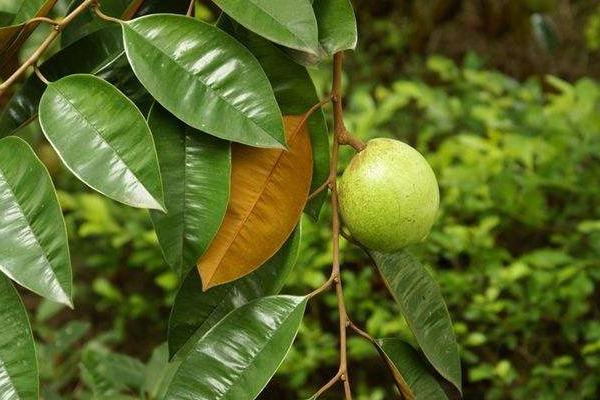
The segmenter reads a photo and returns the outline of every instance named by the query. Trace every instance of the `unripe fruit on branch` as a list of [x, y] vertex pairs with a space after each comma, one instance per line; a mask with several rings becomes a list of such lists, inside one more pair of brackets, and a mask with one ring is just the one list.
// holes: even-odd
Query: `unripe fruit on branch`
[[434, 223], [439, 204], [439, 190], [435, 174], [425, 159], [417, 150], [402, 142], [392, 139], [378, 138], [368, 142], [366, 148], [354, 156], [338, 183], [340, 213], [345, 225], [356, 240], [369, 249], [385, 252], [393, 252], [413, 243], [419, 242], [425, 239]]

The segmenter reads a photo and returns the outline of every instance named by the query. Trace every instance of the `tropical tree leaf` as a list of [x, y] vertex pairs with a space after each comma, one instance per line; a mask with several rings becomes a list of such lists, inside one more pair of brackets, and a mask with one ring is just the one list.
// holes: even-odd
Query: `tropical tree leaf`
[[285, 141], [281, 114], [268, 80], [259, 64], [249, 51], [230, 36], [212, 25], [184, 16], [160, 14], [147, 16], [123, 23], [123, 36], [127, 56], [137, 77], [159, 103], [180, 119], [195, 128], [221, 138], [253, 146], [283, 148]]
[[[111, 67], [119, 57], [124, 55], [121, 31], [118, 26], [111, 26], [90, 34], [58, 52], [43, 63], [40, 67], [41, 72], [50, 80], [56, 80], [68, 75], [78, 73], [89, 73], [93, 74], [100, 73]], [[6, 136], [15, 132], [37, 116], [39, 101], [44, 91], [47, 86], [33, 73], [19, 88], [0, 114], [0, 137]], [[85, 57], [80, 56], [85, 53]]]
[[309, 0], [295, 0], [293, 4], [283, 1], [261, 0], [250, 0], [243, 2], [235, 0], [213, 0], [225, 13], [248, 29], [274, 42], [293, 49], [301, 50], [309, 53], [318, 54], [318, 32], [317, 21]]
[[163, 210], [163, 192], [157, 157], [152, 135], [142, 114], [131, 101], [109, 83], [91, 75], [71, 75], [49, 84], [40, 101], [39, 117], [42, 130], [65, 164], [78, 178], [92, 188], [117, 201], [136, 207]]
[[296, 335], [303, 317], [307, 301], [307, 297], [287, 296], [280, 295], [260, 298], [234, 310], [204, 335], [195, 345], [176, 373], [165, 396], [170, 400], [181, 399], [190, 399], [251, 400], [256, 398], [274, 374], [286, 356]]
[[52, 181], [46, 169], [26, 142], [16, 137], [8, 137], [0, 140], [0, 233], [0, 271], [21, 285], [46, 298], [71, 306], [72, 276], [66, 229], [64, 221]]
[[319, 34], [319, 41], [321, 52], [327, 56], [331, 56], [336, 52], [355, 48], [357, 43], [357, 26], [353, 8], [349, 0], [315, 0], [313, 5], [318, 24]]
[[298, 222], [307, 199], [312, 175], [312, 152], [306, 124], [298, 125], [304, 120], [303, 116], [284, 116], [289, 151], [273, 149], [261, 149], [235, 144], [232, 149], [232, 172], [230, 201], [224, 220], [216, 236], [207, 250], [198, 262], [198, 267], [202, 280], [204, 290], [236, 279], [248, 274], [260, 266], [276, 252], [289, 236]]
[[400, 339], [392, 338], [385, 338], [375, 340], [376, 347], [392, 372], [400, 391], [406, 399], [423, 400], [448, 400], [450, 399], [435, 376], [435, 372], [431, 370], [429, 365], [412, 346]]
[[[320, 101], [318, 97], [312, 80], [306, 69], [293, 61], [276, 45], [244, 28], [223, 14], [217, 25], [233, 36], [251, 51], [260, 63], [271, 83], [278, 103], [284, 115], [296, 115], [304, 113]], [[308, 129], [310, 134], [313, 157], [313, 174], [311, 184], [311, 192], [324, 183], [329, 173], [329, 149], [328, 130], [323, 111], [318, 109], [307, 121]], [[320, 213], [321, 208], [326, 198], [325, 192], [313, 198], [307, 205], [305, 211], [316, 220]]]
[[445, 303], [436, 282], [416, 258], [405, 252], [399, 252], [391, 254], [369, 251], [370, 255], [373, 259], [390, 292], [400, 307], [400, 309], [424, 354], [428, 360], [441, 376], [448, 380], [460, 391], [461, 387], [461, 371], [458, 347], [452, 327], [452, 323]]
[[232, 310], [257, 298], [265, 296], [278, 294], [283, 287], [285, 281], [297, 261], [302, 228], [298, 227], [281, 249], [258, 269], [249, 275], [228, 284], [215, 287], [203, 293], [201, 279], [196, 271], [190, 271], [180, 288], [175, 298], [169, 321], [168, 338], [169, 352], [172, 357], [177, 353], [185, 355], [194, 344], [213, 326]]
[[0, 378], [0, 392], [2, 400], [37, 400], [39, 396], [39, 389], [38, 366], [34, 341], [26, 310], [16, 290], [10, 281], [4, 275], [0, 273]]
[[165, 204], [168, 214], [151, 210], [151, 216], [165, 259], [183, 277], [193, 266], [206, 249], [218, 230], [225, 214], [229, 197], [229, 186], [231, 170], [231, 158], [230, 143], [213, 137], [190, 127], [176, 118], [156, 103], [151, 110], [148, 121], [155, 140], [165, 193]]

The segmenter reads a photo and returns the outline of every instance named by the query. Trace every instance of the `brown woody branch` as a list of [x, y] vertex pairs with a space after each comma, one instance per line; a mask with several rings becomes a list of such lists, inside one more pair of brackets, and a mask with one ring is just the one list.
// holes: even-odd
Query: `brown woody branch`
[[59, 21], [53, 21], [54, 29], [50, 32], [46, 38], [28, 59], [8, 78], [0, 86], [0, 96], [23, 75], [30, 67], [34, 65], [59, 35], [62, 30], [68, 25], [78, 16], [97, 2], [99, 0], [85, 0], [76, 8], [63, 19]]
[[343, 53], [339, 52], [334, 55], [333, 78], [331, 97], [334, 118], [333, 137], [329, 175], [327, 180], [308, 197], [312, 198], [327, 188], [331, 190], [333, 257], [331, 276], [322, 286], [311, 293], [308, 297], [312, 297], [334, 286], [335, 287], [339, 318], [339, 334], [340, 350], [339, 369], [335, 376], [316, 392], [312, 398], [316, 398], [331, 388], [339, 381], [343, 383], [345, 399], [351, 400], [352, 396], [348, 370], [347, 343], [347, 329], [350, 328], [367, 336], [369, 336], [355, 326], [348, 317], [345, 304], [340, 269], [340, 255], [339, 244], [341, 232], [341, 225], [339, 211], [337, 185], [337, 170], [339, 159], [339, 145], [350, 145], [358, 151], [363, 150], [365, 146], [363, 142], [349, 133], [343, 120], [342, 89]]

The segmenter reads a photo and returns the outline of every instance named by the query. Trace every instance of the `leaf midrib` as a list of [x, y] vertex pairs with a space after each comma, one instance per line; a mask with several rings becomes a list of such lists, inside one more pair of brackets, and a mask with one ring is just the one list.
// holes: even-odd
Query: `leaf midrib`
[[[275, 172], [276, 168], [286, 151], [282, 150], [279, 150], [280, 152], [272, 167], [259, 192], [248, 211], [241, 222], [239, 223], [233, 236], [222, 253], [216, 265], [217, 266], [211, 275], [209, 281], [210, 282], [216, 273], [219, 266], [244, 227], [247, 221], [253, 213], [259, 201], [263, 196], [265, 190]], [[289, 138], [289, 144], [290, 152], [292, 151], [293, 143], [298, 136], [302, 132], [302, 127], [306, 122], [299, 121], [303, 124], [298, 124], [294, 129], [296, 130], [293, 136]]]
[[133, 170], [129, 166], [122, 157], [120, 153], [104, 138], [100, 129], [96, 127], [94, 123], [87, 118], [86, 114], [79, 110], [79, 108], [59, 89], [53, 86], [52, 89], [56, 91], [66, 102], [70, 104], [73, 109], [87, 124], [97, 135], [113, 152], [123, 164], [126, 168], [135, 178], [144, 189], [147, 193], [156, 203], [160, 204], [154, 196]]

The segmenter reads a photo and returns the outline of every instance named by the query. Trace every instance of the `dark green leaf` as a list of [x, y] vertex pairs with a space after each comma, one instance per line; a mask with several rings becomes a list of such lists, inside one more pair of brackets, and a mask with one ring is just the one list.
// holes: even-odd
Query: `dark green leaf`
[[143, 17], [123, 24], [124, 42], [128, 58], [137, 77], [158, 102], [188, 125], [218, 137], [254, 146], [282, 148], [285, 144], [282, 116], [268, 80], [259, 64], [248, 50], [231, 37], [214, 26], [183, 16], [162, 14]]
[[46, 169], [26, 142], [16, 137], [10, 137], [0, 140], [0, 270], [19, 284], [46, 298], [71, 306], [72, 277], [66, 229], [62, 214], [51, 179]]
[[151, 215], [165, 259], [181, 275], [185, 275], [202, 255], [220, 227], [228, 204], [231, 167], [231, 156], [230, 143], [213, 137], [190, 127], [176, 118], [157, 103], [151, 110], [148, 122], [154, 136], [162, 175], [167, 213], [152, 211]]
[[[112, 27], [103, 29], [85, 37], [55, 54], [40, 66], [42, 73], [50, 80], [55, 80], [74, 73], [90, 73], [94, 74], [109, 68], [118, 58], [124, 54], [121, 31], [117, 25]], [[35, 118], [38, 110], [39, 101], [45, 89], [45, 84], [40, 81], [35, 74], [32, 74], [13, 96], [0, 115], [0, 137], [7, 136]]]
[[313, 5], [318, 24], [320, 46], [325, 55], [330, 56], [336, 52], [355, 48], [357, 43], [357, 25], [352, 5], [349, 0], [315, 0]]
[[242, 2], [235, 0], [213, 0], [225, 13], [248, 29], [276, 43], [295, 49], [318, 54], [318, 32], [317, 23], [314, 12], [308, 0], [296, 0], [292, 3], [284, 1], [262, 0], [249, 0]]
[[156, 152], [152, 136], [143, 115], [131, 101], [110, 84], [91, 75], [71, 75], [49, 84], [40, 102], [39, 117], [42, 130], [65, 164], [77, 177], [89, 186], [111, 198], [135, 207], [163, 210], [163, 192]]
[[[16, 290], [8, 279], [0, 272], [0, 378], [0, 397], [4, 400], [37, 400], [39, 396], [38, 366], [36, 356], [35, 345], [26, 310]], [[0, 222], [0, 229], [3, 223]], [[3, 147], [2, 140], [0, 146]], [[2, 186], [0, 178], [0, 187]]]
[[439, 288], [434, 280], [422, 265], [412, 256], [405, 252], [386, 254], [372, 251], [370, 254], [391, 293], [400, 307], [402, 313], [425, 355], [434, 368], [445, 378], [461, 390], [461, 371], [458, 347], [454, 334], [449, 314]]
[[259, 297], [276, 294], [281, 290], [287, 277], [295, 264], [297, 259], [301, 235], [301, 230], [299, 226], [292, 235], [277, 253], [256, 271], [249, 275], [225, 285], [220, 285], [203, 292], [199, 275], [196, 270], [191, 270], [178, 292], [175, 299], [169, 322], [168, 340], [171, 357], [182, 349], [180, 353], [184, 355], [207, 331], [231, 311], [250, 301]]
[[449, 400], [442, 386], [435, 376], [435, 372], [431, 370], [429, 365], [412, 346], [399, 339], [391, 338], [377, 339], [375, 343], [378, 350], [392, 371], [401, 392], [409, 388], [415, 400]]
[[[319, 101], [314, 85], [307, 70], [290, 59], [277, 46], [244, 28], [223, 15], [219, 20], [218, 26], [231, 34], [251, 51], [261, 64], [271, 83], [277, 100], [284, 115], [296, 115], [304, 113]], [[328, 130], [323, 111], [319, 109], [309, 118], [308, 124], [313, 154], [313, 178], [311, 184], [311, 191], [320, 186], [327, 178], [329, 171], [329, 151]], [[306, 210], [313, 218], [317, 219], [327, 194], [323, 193], [315, 198], [307, 204]]]
[[186, 399], [253, 400], [261, 392], [283, 361], [297, 333], [304, 314], [307, 298], [294, 296], [273, 296], [260, 298], [234, 310], [204, 335], [195, 345], [176, 373], [169, 387], [166, 397], [171, 400]]

